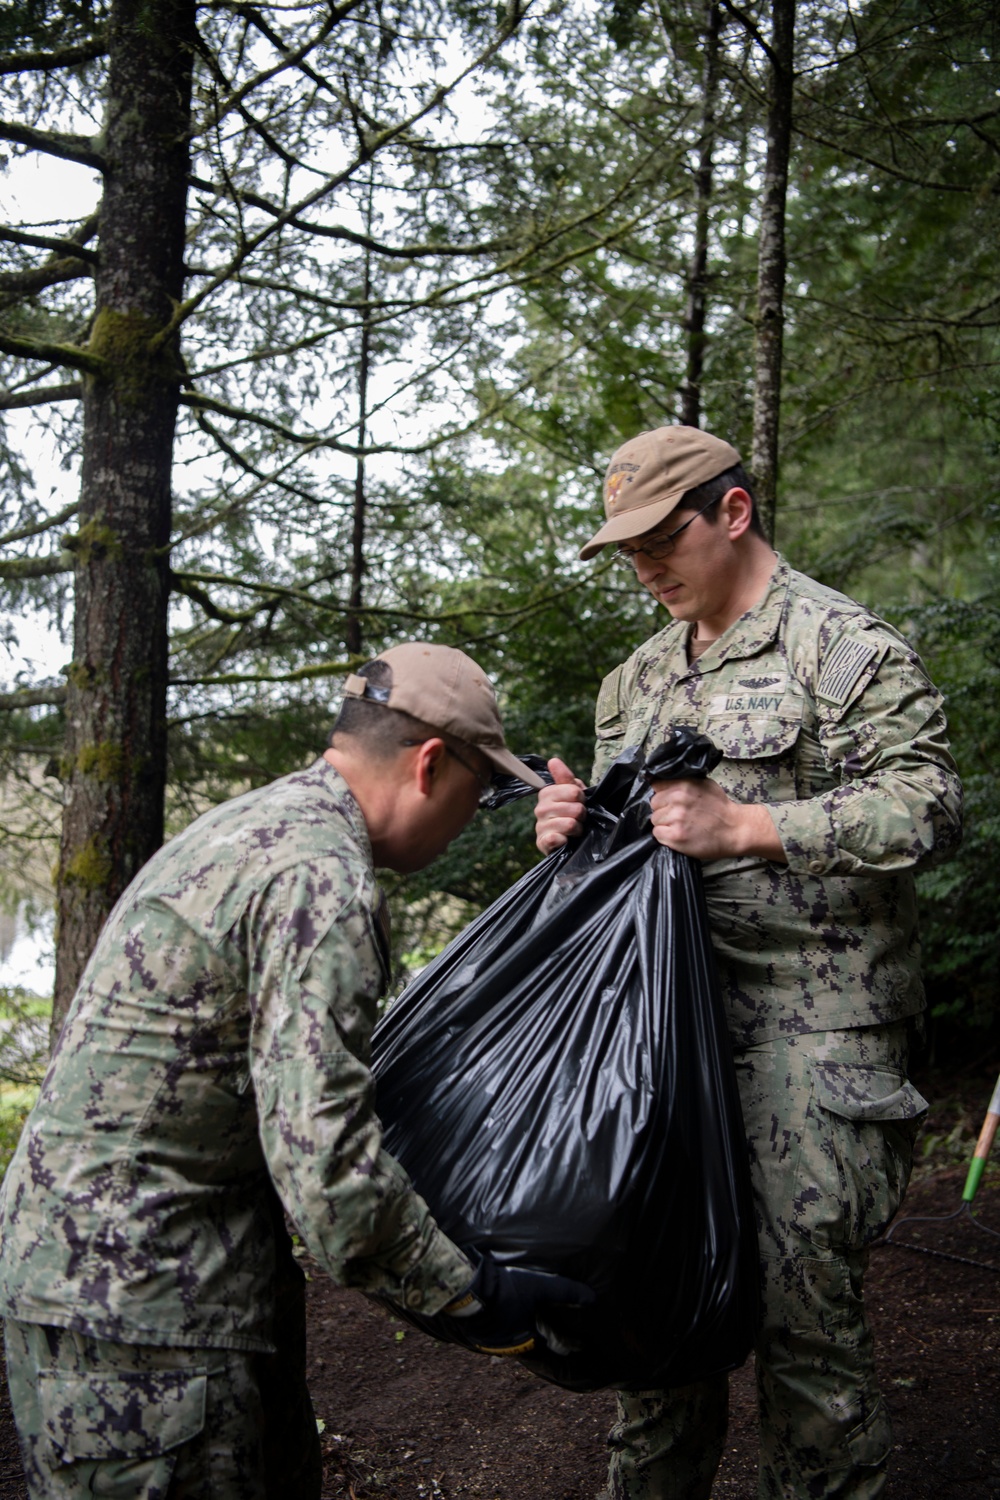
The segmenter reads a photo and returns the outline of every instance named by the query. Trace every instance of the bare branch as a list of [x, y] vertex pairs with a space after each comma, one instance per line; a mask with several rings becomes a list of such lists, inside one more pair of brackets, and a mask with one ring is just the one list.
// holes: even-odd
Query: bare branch
[[750, 37], [754, 40], [764, 53], [772, 65], [776, 67], [780, 66], [772, 47], [760, 31], [753, 19], [740, 7], [731, 0], [721, 0], [723, 7], [732, 17], [738, 21]]
[[37, 522], [12, 530], [0, 536], [0, 546], [6, 546], [39, 535], [52, 528], [63, 524], [74, 516], [78, 509], [78, 502], [74, 502], [54, 515]]
[[60, 260], [50, 260], [42, 266], [22, 271], [0, 273], [0, 291], [9, 294], [4, 299], [4, 305], [11, 305], [12, 296], [36, 295], [51, 286], [93, 275], [92, 268], [80, 258], [67, 258]]
[[64, 366], [99, 377], [107, 377], [111, 372], [107, 362], [79, 346], [50, 343], [40, 340], [26, 339], [0, 331], [0, 352], [22, 358], [43, 360], [47, 363]]
[[68, 382], [63, 384], [16, 392], [0, 391], [0, 410], [26, 409], [53, 403], [79, 399], [82, 395], [82, 385], [78, 382]]
[[258, 605], [247, 611], [233, 612], [215, 604], [208, 593], [189, 577], [172, 569], [169, 576], [171, 589], [189, 598], [198, 604], [206, 615], [215, 620], [228, 624], [241, 624], [254, 618], [264, 605]]
[[12, 711], [37, 706], [60, 706], [66, 701], [66, 686], [52, 686], [47, 688], [23, 689], [10, 693], [0, 694], [0, 711]]
[[103, 34], [99, 34], [90, 41], [70, 46], [55, 52], [30, 52], [0, 56], [0, 76], [26, 72], [48, 72], [65, 67], [71, 67], [107, 55], [107, 44]]
[[7, 226], [0, 226], [0, 241], [18, 244], [29, 247], [50, 250], [56, 258], [69, 256], [96, 264], [99, 258], [96, 251], [85, 248], [88, 241], [96, 234], [99, 227], [99, 213], [95, 212], [84, 221], [75, 232], [66, 238], [57, 238], [33, 234]]
[[297, 433], [288, 426], [262, 414], [235, 407], [211, 397], [204, 396], [196, 392], [182, 392], [179, 399], [181, 404], [197, 411], [210, 411], [236, 421], [248, 421], [267, 430], [272, 431], [293, 442], [305, 445], [311, 448], [324, 447], [332, 448], [336, 451], [355, 454], [355, 448], [346, 446], [332, 438], [325, 438], [315, 433]]
[[[171, 686], [195, 686], [242, 685], [264, 683], [286, 683], [348, 674], [367, 659], [364, 655], [357, 655], [337, 662], [319, 663], [277, 674], [250, 674], [235, 672], [203, 677], [171, 677]], [[0, 697], [0, 708], [4, 702]]]
[[0, 561], [0, 579], [11, 581], [50, 576], [72, 572], [73, 562], [69, 553], [61, 552], [42, 557]]
[[74, 161], [105, 171], [105, 160], [94, 143], [97, 138], [79, 135], [43, 131], [9, 121], [0, 120], [0, 138], [61, 159]]

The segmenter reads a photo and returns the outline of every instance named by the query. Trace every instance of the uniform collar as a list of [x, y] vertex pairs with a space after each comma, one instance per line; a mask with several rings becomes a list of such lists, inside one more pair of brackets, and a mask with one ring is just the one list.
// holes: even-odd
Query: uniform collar
[[347, 782], [340, 772], [322, 756], [310, 768], [325, 790], [335, 798], [337, 810], [344, 817], [369, 863], [373, 863], [369, 832], [360, 807]]
[[[773, 643], [777, 636], [785, 606], [790, 580], [790, 569], [781, 555], [777, 553], [777, 561], [766, 591], [760, 602], [740, 617], [689, 666], [688, 671], [693, 675], [703, 675], [718, 669], [728, 661], [754, 657]], [[686, 633], [684, 643], [686, 660]]]

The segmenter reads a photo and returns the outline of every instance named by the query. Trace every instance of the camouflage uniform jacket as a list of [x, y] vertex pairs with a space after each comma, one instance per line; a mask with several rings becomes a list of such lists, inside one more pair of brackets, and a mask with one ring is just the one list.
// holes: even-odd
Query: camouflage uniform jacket
[[687, 658], [688, 623], [677, 621], [649, 640], [604, 680], [598, 700], [596, 778], [623, 749], [644, 744], [652, 749], [670, 723], [689, 723], [711, 736], [725, 756], [713, 776], [735, 801], [768, 803], [788, 860], [785, 866], [752, 856], [707, 862], [703, 868], [713, 937], [733, 1041], [742, 1048], [786, 1034], [888, 1023], [918, 1012], [923, 1004], [916, 938], [914, 868], [957, 844], [961, 825], [961, 790], [948, 746], [941, 698], [912, 649], [896, 631], [856, 602], [790, 569], [780, 557], [765, 596], [690, 665]]
[[111, 914], [76, 994], [37, 1103], [4, 1181], [0, 1314], [131, 1343], [269, 1351], [275, 1275], [274, 1185], [307, 1247], [338, 1281], [385, 1293], [425, 1312], [437, 1311], [469, 1283], [469, 1265], [434, 1222], [400, 1166], [382, 1150], [367, 1060], [376, 999], [385, 982], [384, 936], [379, 931], [380, 900], [364, 818], [342, 777], [322, 758], [310, 768], [235, 799], [203, 815], [150, 859]]

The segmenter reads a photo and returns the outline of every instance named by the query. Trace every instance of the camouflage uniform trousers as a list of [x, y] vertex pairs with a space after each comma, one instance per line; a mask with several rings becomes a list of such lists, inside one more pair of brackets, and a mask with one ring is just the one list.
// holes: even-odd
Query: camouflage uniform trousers
[[315, 1417], [305, 1382], [305, 1308], [302, 1275], [281, 1277], [277, 1298], [279, 1349], [274, 1355], [218, 1349], [182, 1349], [115, 1343], [59, 1328], [5, 1321], [8, 1382], [30, 1500], [70, 1500], [95, 1495], [121, 1500], [299, 1500], [319, 1500], [322, 1462]]
[[[767, 1500], [873, 1500], [883, 1492], [891, 1438], [890, 1422], [875, 1379], [873, 1339], [862, 1296], [869, 1244], [891, 1220], [906, 1189], [916, 1128], [926, 1104], [905, 1077], [912, 1022], [887, 1026], [789, 1036], [735, 1054], [752, 1170], [761, 1257], [762, 1316], [755, 1347], [760, 1435], [758, 1497]], [[671, 1391], [621, 1391], [612, 1434], [609, 1488], [612, 1500], [708, 1500], [724, 1446], [729, 1380], [725, 1376]]]

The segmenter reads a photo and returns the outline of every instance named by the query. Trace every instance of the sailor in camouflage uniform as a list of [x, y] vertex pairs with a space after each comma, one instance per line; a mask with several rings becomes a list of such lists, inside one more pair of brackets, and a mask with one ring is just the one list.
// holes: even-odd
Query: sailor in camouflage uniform
[[[947, 744], [941, 697], [899, 632], [857, 603], [789, 568], [766, 543], [737, 450], [697, 428], [673, 427], [642, 434], [614, 454], [605, 483], [606, 523], [580, 555], [589, 558], [610, 542], [673, 620], [605, 679], [598, 699], [596, 779], [626, 747], [655, 745], [672, 723], [687, 723], [710, 735], [725, 756], [711, 780], [663, 785], [652, 798], [654, 834], [658, 841], [702, 860], [714, 946], [733, 1043], [752, 1168], [761, 1255], [762, 1317], [755, 1350], [760, 1419], [759, 1497], [865, 1500], [882, 1494], [891, 1439], [889, 1419], [875, 1380], [872, 1337], [862, 1297], [868, 1246], [895, 1214], [908, 1179], [914, 1130], [927, 1105], [906, 1077], [908, 1040], [924, 1004], [918, 964], [913, 871], [953, 848], [960, 834], [960, 788]], [[621, 1392], [608, 1483], [614, 1500], [709, 1497], [726, 1430], [727, 1379], [722, 1377], [679, 1390]], [[540, 793], [538, 845], [547, 853], [581, 828], [582, 784], [562, 762], [550, 763], [559, 784]]]
[[501, 1267], [478, 1268], [442, 1233], [398, 1164], [381, 1147], [368, 1062], [376, 999], [388, 978], [387, 922], [372, 865], [416, 870], [431, 861], [469, 821], [495, 769], [541, 784], [506, 748], [492, 687], [474, 661], [450, 648], [408, 642], [352, 675], [331, 747], [314, 765], [208, 811], [149, 860], [109, 917], [68, 1014], [41, 1092], [4, 1183], [0, 1290], [11, 1393], [31, 1496], [59, 1500], [78, 1495], [239, 1500], [319, 1496], [319, 1442], [304, 1386], [303, 1278], [292, 1261], [284, 1212], [314, 1257], [337, 1280], [426, 1312], [460, 1310], [488, 1343], [525, 1320], [525, 1282], [512, 1298]]

